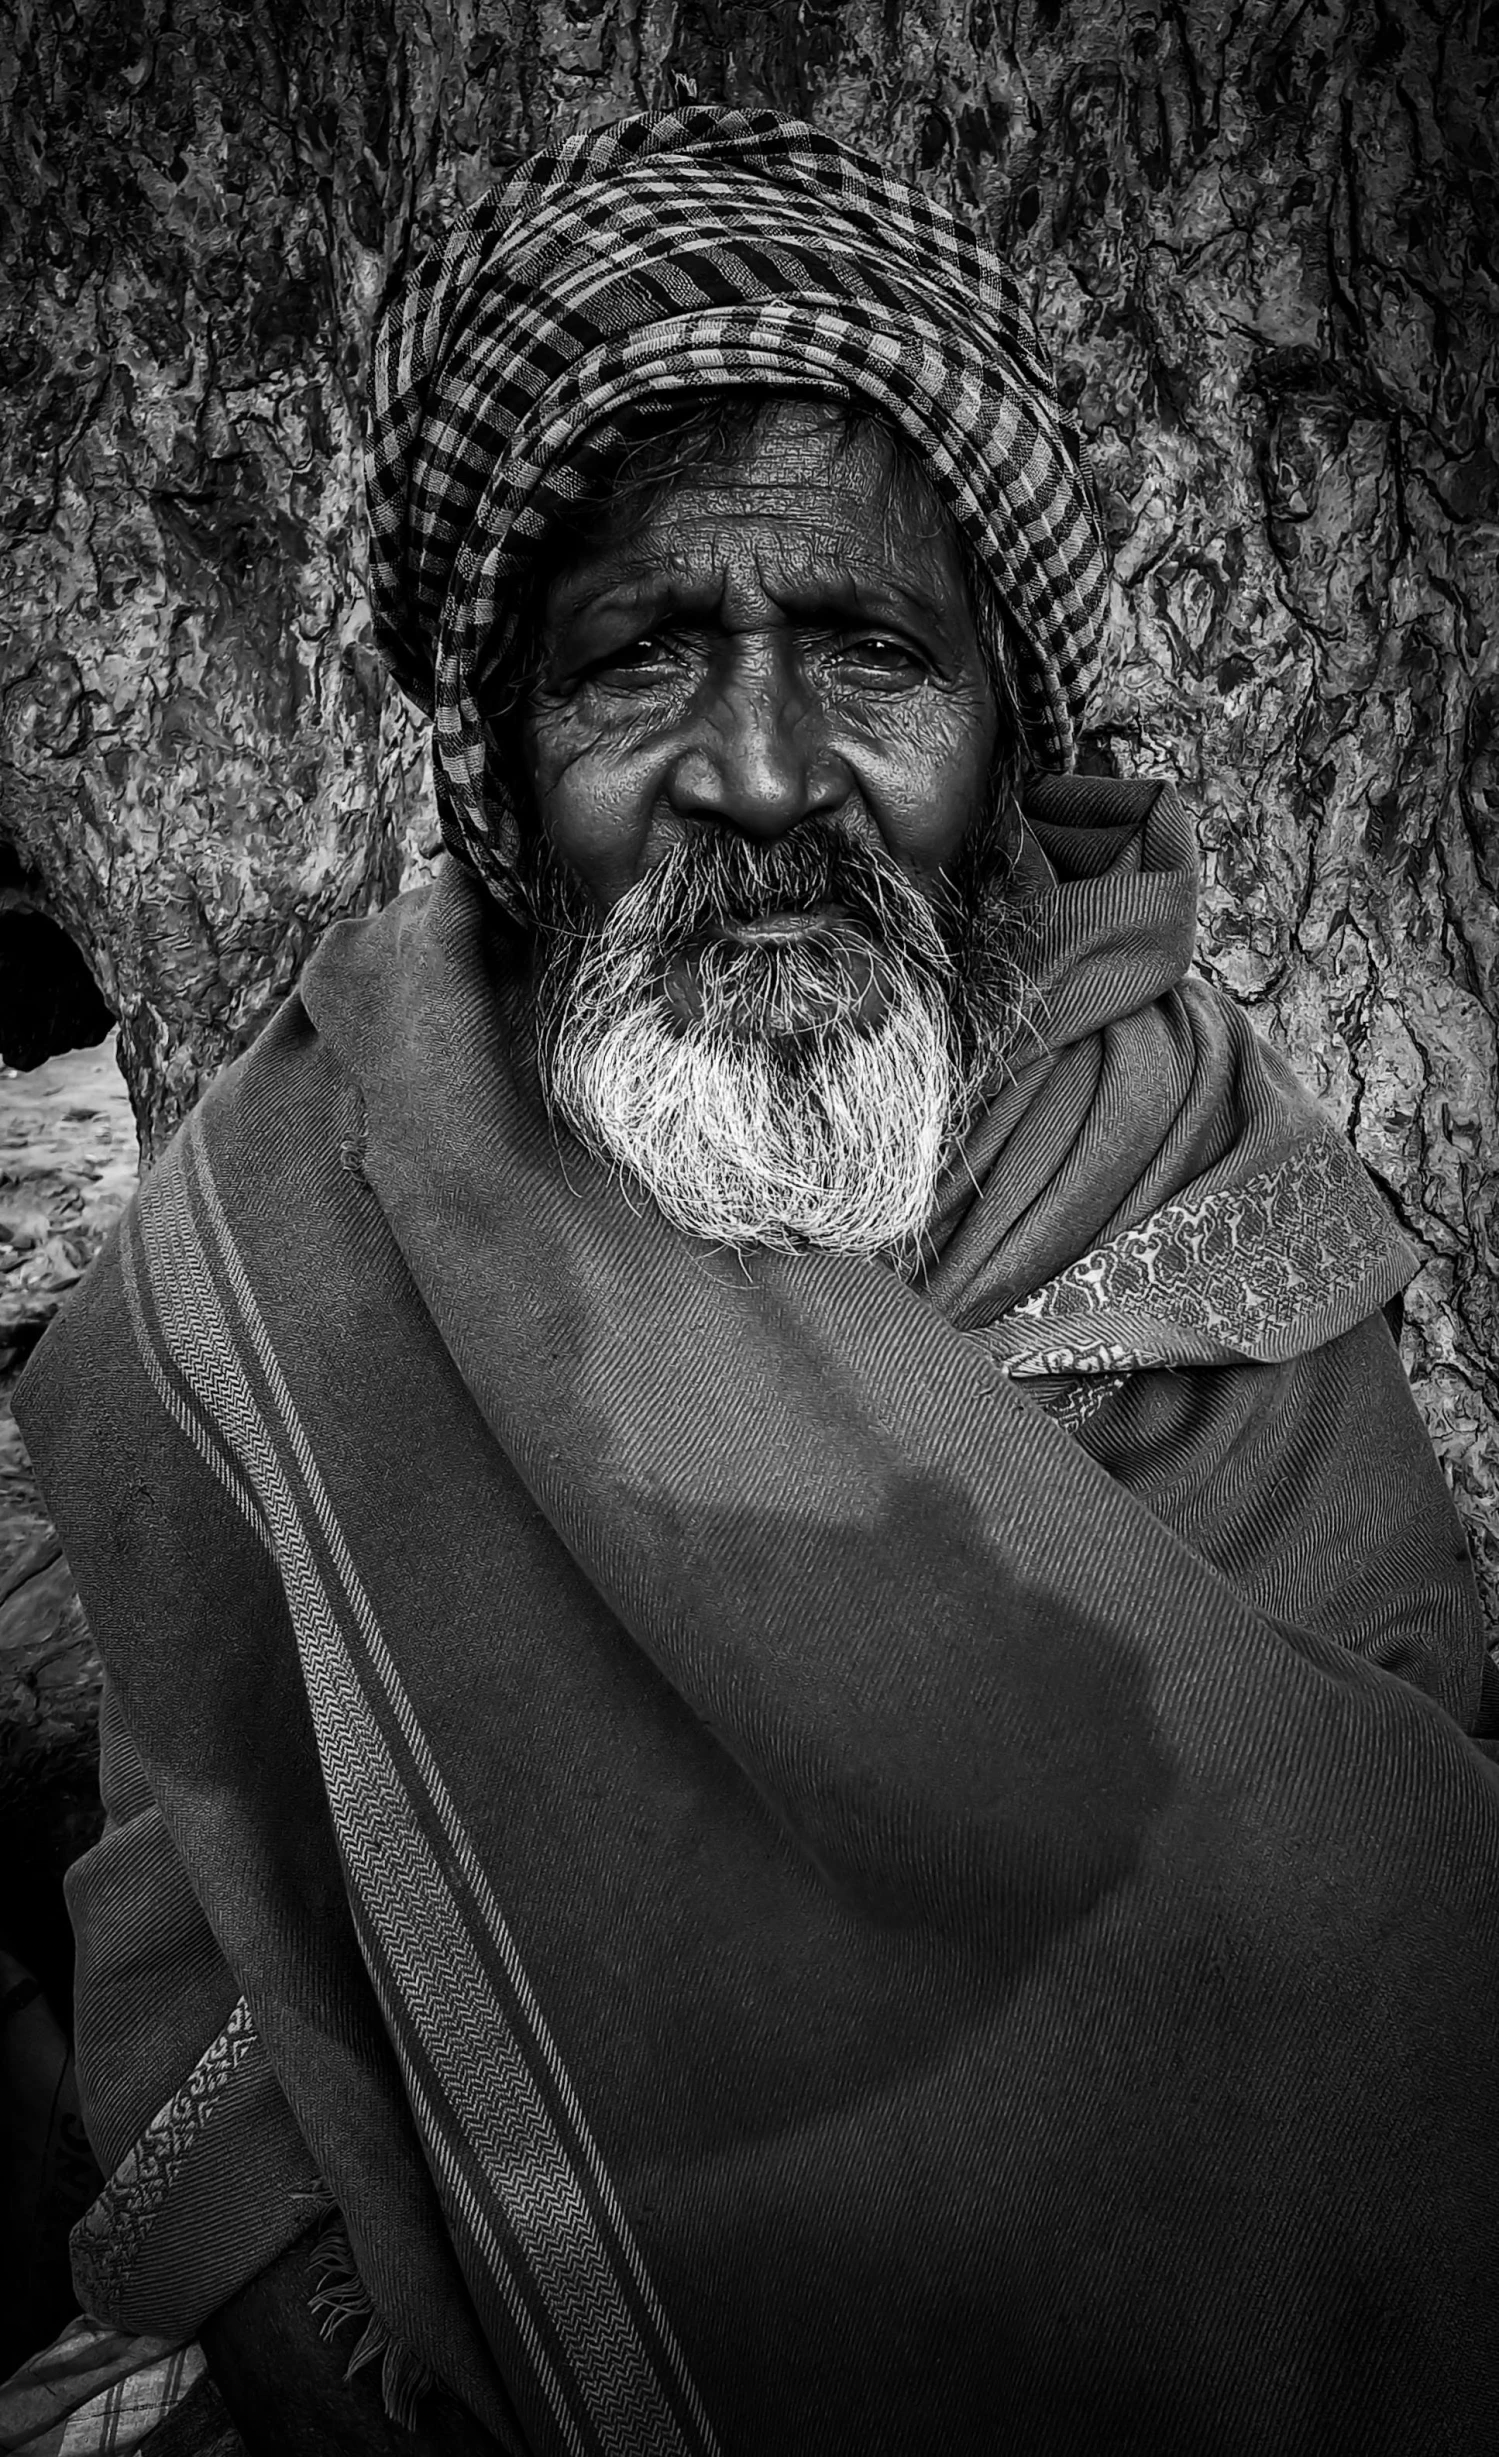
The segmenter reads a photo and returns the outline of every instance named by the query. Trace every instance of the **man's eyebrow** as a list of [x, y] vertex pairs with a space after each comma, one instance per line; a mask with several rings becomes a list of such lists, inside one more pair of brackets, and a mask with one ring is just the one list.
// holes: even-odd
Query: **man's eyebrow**
[[[874, 571], [847, 561], [790, 568], [768, 576], [772, 599], [793, 611], [834, 608], [868, 619], [877, 617], [882, 607], [946, 631], [950, 627], [935, 593], [901, 579], [888, 570]], [[554, 606], [555, 618], [566, 623], [597, 613], [644, 614], [659, 606], [685, 602], [708, 606], [722, 597], [725, 575], [720, 571], [709, 575], [680, 555], [654, 553], [631, 570], [628, 562], [573, 588], [564, 581]]]

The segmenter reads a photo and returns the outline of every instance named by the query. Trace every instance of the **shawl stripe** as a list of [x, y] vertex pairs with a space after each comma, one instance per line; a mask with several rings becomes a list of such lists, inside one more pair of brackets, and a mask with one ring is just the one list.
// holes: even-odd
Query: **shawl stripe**
[[[580, 2457], [716, 2457], [717, 2443], [503, 1918], [427, 1748], [350, 1556], [228, 1227], [200, 1133], [188, 1126], [180, 1168], [159, 1174], [142, 1205], [157, 1354], [142, 1348], [158, 1388], [165, 1354], [177, 1383], [173, 1413], [220, 1475], [228, 1452], [246, 1466], [255, 1523], [270, 1540], [293, 1622], [361, 1946], [398, 2054], [476, 2304], [492, 2326], [498, 2293], [552, 2417], [560, 2446]], [[243, 1508], [251, 1498], [233, 1475], [224, 1478]]]

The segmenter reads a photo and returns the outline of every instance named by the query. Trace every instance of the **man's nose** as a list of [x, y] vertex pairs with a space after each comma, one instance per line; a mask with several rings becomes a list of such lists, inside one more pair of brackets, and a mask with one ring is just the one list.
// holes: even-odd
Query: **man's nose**
[[815, 814], [840, 808], [848, 793], [848, 779], [840, 760], [828, 748], [815, 699], [781, 656], [765, 654], [740, 659], [700, 695], [669, 781], [670, 800], [681, 816], [702, 818], [766, 841], [783, 834]]

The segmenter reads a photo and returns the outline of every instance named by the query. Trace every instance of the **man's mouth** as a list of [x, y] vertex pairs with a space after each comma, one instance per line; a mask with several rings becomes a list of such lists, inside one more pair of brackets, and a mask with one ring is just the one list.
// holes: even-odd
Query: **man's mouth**
[[844, 935], [836, 926], [847, 921], [846, 909], [839, 904], [827, 903], [805, 911], [779, 910], [749, 918], [726, 921], [716, 925], [712, 934], [715, 938], [745, 945], [788, 944], [816, 935]]
[[739, 994], [712, 1000], [717, 1016], [729, 1029], [753, 1037], [797, 1038], [841, 1022], [869, 1027], [880, 1022], [888, 1003], [889, 975], [878, 946], [841, 905], [830, 903], [804, 910], [776, 910], [749, 917], [718, 920], [667, 966], [663, 987], [666, 1006], [680, 1024], [691, 1026], [704, 1020], [706, 1006], [702, 968], [713, 948], [738, 948], [751, 957], [758, 951], [771, 961], [780, 950], [791, 956], [798, 947], [818, 948], [817, 970], [802, 981], [783, 973], [770, 994], [765, 975], [758, 984], [747, 980]]

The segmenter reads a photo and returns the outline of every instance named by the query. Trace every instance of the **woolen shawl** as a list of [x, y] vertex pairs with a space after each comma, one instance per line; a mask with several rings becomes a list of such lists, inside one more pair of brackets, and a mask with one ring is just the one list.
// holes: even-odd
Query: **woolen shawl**
[[808, 125], [776, 114], [704, 106], [625, 119], [528, 161], [455, 222], [443, 245], [397, 288], [375, 337], [367, 485], [375, 638], [396, 680], [434, 720], [434, 770], [446, 842], [512, 905], [517, 821], [505, 762], [485, 732], [484, 687], [507, 646], [526, 570], [552, 520], [609, 454], [623, 412], [682, 393], [732, 387], [815, 394], [878, 411], [904, 433], [998, 587], [1012, 632], [1029, 741], [1043, 767], [1070, 768], [1075, 724], [1096, 668], [1107, 575], [1071, 432], [1021, 284], [991, 249], [936, 201]]
[[[31, 1364], [16, 1404], [109, 1670], [105, 1839], [76, 1872], [80, 2071], [107, 2188], [76, 2242], [84, 2301], [123, 2325], [186, 2332], [331, 2203], [340, 2210], [377, 2315], [511, 2446], [544, 2457], [991, 2457], [992, 2451], [1379, 2457], [1490, 2450], [1497, 2388], [1499, 1785], [1480, 1745], [1482, 1653], [1458, 1528], [1377, 1308], [1404, 1265], [1331, 1134], [1212, 994], [1180, 977], [1192, 883], [1166, 796], [1069, 782], [1036, 808], [1037, 934], [1061, 1039], [984, 1125], [925, 1289], [846, 1256], [715, 1255], [553, 1136], [528, 1090], [512, 938], [467, 873], [331, 935], [270, 1033], [211, 1090]], [[1272, 1189], [1289, 1166], [1323, 1187], [1318, 1241], [1285, 1255]], [[1219, 1362], [1093, 1368], [1150, 1336], [1229, 1349]], [[1067, 1388], [1102, 1393], [1074, 1435], [1041, 1405], [1072, 1342]]]

